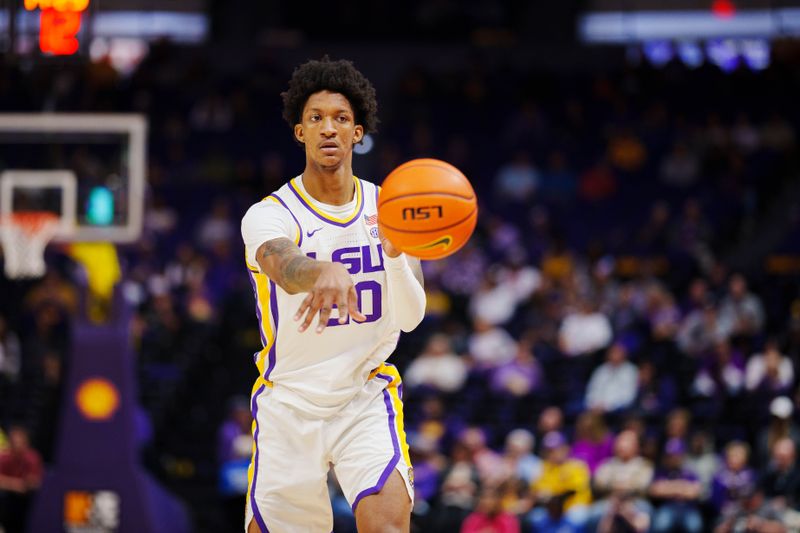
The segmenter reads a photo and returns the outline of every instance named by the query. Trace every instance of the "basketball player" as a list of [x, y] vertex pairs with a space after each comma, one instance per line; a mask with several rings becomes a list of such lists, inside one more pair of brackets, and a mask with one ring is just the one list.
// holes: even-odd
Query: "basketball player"
[[325, 59], [306, 63], [296, 69], [283, 96], [284, 115], [307, 156], [304, 172], [249, 209], [241, 222], [247, 262], [256, 297], [263, 349], [254, 356], [260, 374], [252, 393], [254, 450], [250, 468], [246, 516], [247, 532], [331, 532], [332, 519], [326, 479], [331, 466], [354, 511], [359, 532], [408, 531], [413, 493], [413, 476], [403, 427], [402, 386], [397, 370], [385, 362], [396, 346], [400, 331], [412, 331], [424, 317], [425, 298], [419, 261], [403, 255], [377, 231], [377, 186], [352, 175], [352, 147], [377, 126], [375, 92], [369, 81], [348, 62]]

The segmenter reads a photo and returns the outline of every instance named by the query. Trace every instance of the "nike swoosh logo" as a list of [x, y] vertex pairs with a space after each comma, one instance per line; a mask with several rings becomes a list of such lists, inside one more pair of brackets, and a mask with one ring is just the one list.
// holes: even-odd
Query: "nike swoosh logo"
[[312, 231], [306, 231], [306, 234], [308, 238], [312, 237], [313, 235], [322, 229], [324, 229], [321, 227], [316, 229]]
[[434, 241], [421, 245], [407, 248], [413, 250], [427, 250], [433, 248], [437, 246], [444, 246], [445, 249], [449, 247], [452, 243], [452, 236], [446, 235]]

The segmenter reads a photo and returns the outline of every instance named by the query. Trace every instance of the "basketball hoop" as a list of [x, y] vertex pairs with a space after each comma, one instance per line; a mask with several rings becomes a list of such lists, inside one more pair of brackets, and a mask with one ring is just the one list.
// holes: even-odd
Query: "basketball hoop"
[[0, 218], [0, 240], [4, 253], [4, 269], [7, 277], [13, 279], [37, 278], [43, 276], [46, 271], [46, 265], [44, 261], [44, 250], [49, 241], [57, 234], [61, 224], [60, 217], [51, 212], [35, 211], [13, 213]]

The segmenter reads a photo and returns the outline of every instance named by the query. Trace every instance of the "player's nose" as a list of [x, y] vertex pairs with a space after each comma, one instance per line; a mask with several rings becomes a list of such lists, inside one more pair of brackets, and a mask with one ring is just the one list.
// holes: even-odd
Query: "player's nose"
[[321, 130], [322, 134], [329, 137], [336, 135], [336, 130], [333, 119], [330, 117], [326, 117], [322, 119]]

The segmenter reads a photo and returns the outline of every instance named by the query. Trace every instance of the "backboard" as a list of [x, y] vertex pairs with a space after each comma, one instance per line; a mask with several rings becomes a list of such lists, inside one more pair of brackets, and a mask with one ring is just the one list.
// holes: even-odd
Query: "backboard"
[[142, 227], [145, 185], [147, 124], [144, 116], [133, 114], [12, 113], [0, 114], [0, 210], [5, 214], [29, 210], [55, 212], [62, 220], [63, 230], [54, 238], [61, 241], [130, 243], [139, 238]]

